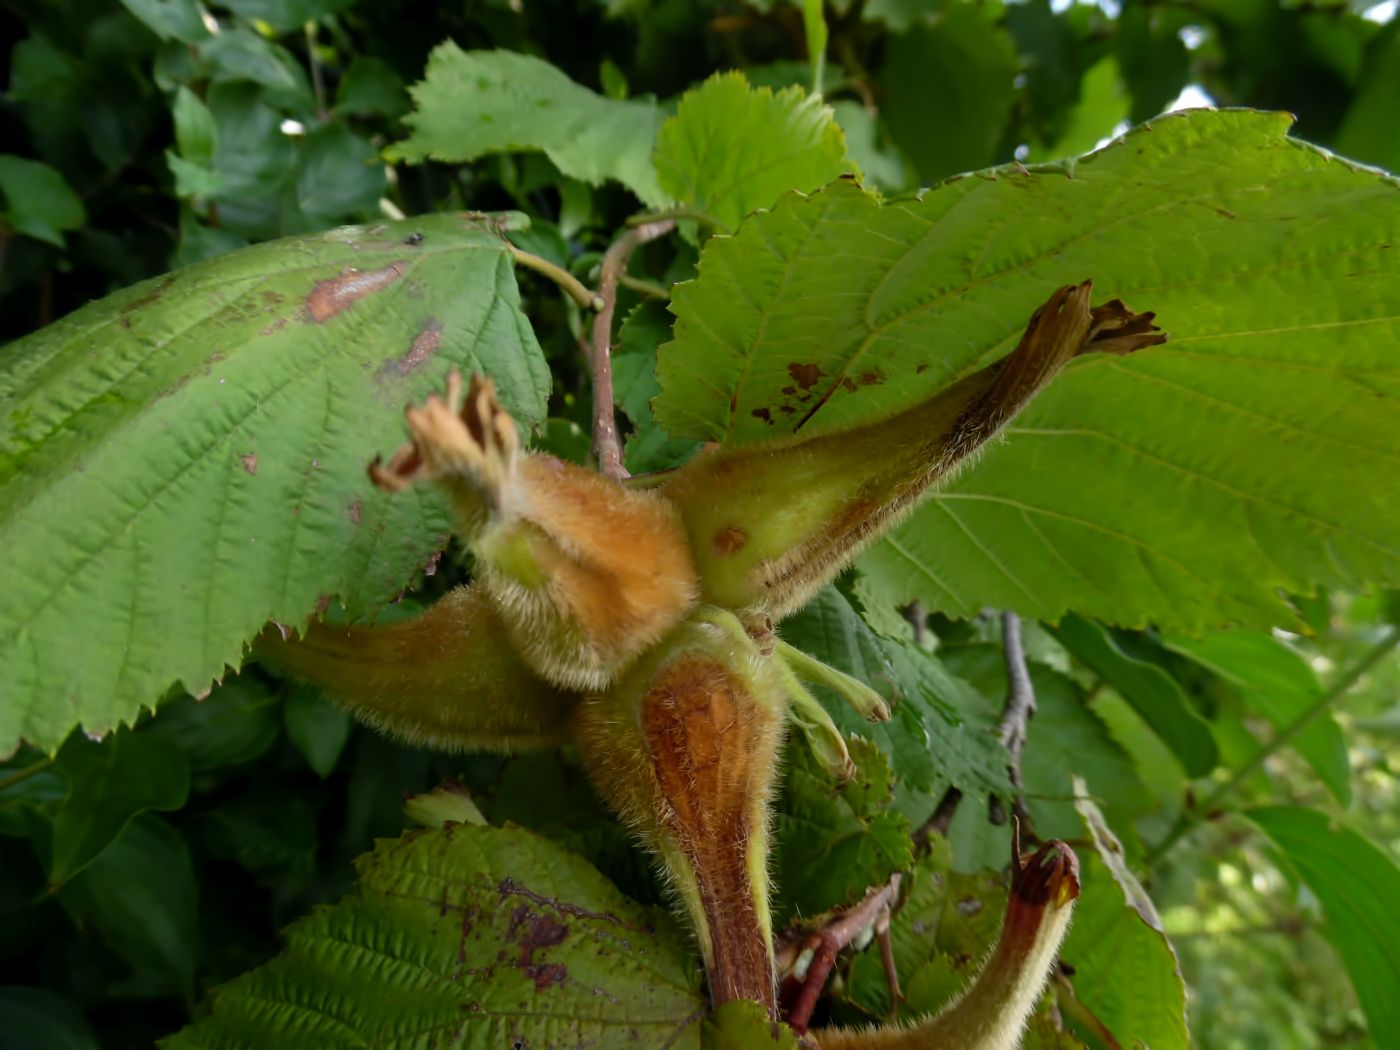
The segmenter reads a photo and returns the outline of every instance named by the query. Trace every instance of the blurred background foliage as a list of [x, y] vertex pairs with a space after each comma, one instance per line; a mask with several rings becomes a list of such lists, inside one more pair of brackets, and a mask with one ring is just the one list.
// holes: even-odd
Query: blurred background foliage
[[[664, 106], [715, 69], [741, 67], [755, 84], [805, 83], [809, 77], [800, 7], [782, 2], [431, 0], [0, 0], [0, 341], [20, 336], [131, 282], [254, 242], [340, 224], [447, 209], [522, 209], [534, 220], [521, 245], [585, 276], [636, 203], [623, 189], [567, 179], [542, 154], [494, 154], [467, 165], [389, 163], [380, 151], [404, 136], [410, 86], [439, 42], [535, 53], [606, 97], [656, 96]], [[53, 760], [23, 751], [0, 765], [0, 1047], [142, 1047], [189, 1021], [205, 990], [269, 958], [282, 926], [351, 885], [350, 859], [404, 828], [402, 799], [454, 776], [473, 792], [489, 819], [533, 826], [585, 853], [634, 898], [661, 900], [654, 879], [566, 757], [448, 757], [400, 746], [361, 728], [317, 694], [249, 669], [203, 698], [171, 696], [159, 717], [97, 743], [76, 735]], [[1080, 625], [1025, 626], [1042, 706], [1025, 755], [1030, 806], [1042, 832], [1076, 835], [1072, 805], [1052, 788], [1069, 769], [1086, 774], [1131, 855], [1141, 860], [1186, 978], [1194, 1043], [1219, 1049], [1395, 1046], [1368, 1033], [1349, 979], [1319, 925], [1319, 905], [1272, 846], [1236, 817], [1182, 823], [1182, 814], [1255, 756], [1274, 731], [1260, 693], [1288, 687], [1314, 697], [1391, 635], [1400, 605], [1393, 595], [1322, 594], [1295, 599], [1311, 633], [1265, 635], [1253, 657], [1193, 651], [1189, 642]], [[839, 0], [826, 7], [830, 35], [824, 87], [868, 184], [893, 194], [989, 164], [1078, 154], [1167, 109], [1211, 104], [1291, 110], [1297, 135], [1372, 165], [1400, 168], [1400, 28], [1395, 1], [977, 2], [938, 0]], [[1346, 753], [1329, 780], [1316, 755], [1280, 749], [1236, 788], [1231, 805], [1295, 803], [1331, 812], [1400, 858], [1400, 667], [1393, 657], [1370, 668], [1332, 707]], [[525, 302], [557, 377], [545, 445], [580, 461], [587, 449], [578, 319], [548, 284], [521, 273]], [[1000, 706], [999, 627], [994, 617], [929, 623], [918, 641], [972, 686], [989, 722]], [[1166, 689], [1209, 729], [1222, 768], [1195, 778], [1134, 712], [1142, 688]], [[968, 873], [1004, 864], [1004, 831], [988, 828], [985, 806], [963, 805], [950, 833], [957, 867]], [[646, 412], [649, 345], [618, 361], [621, 406], [636, 419]], [[636, 269], [668, 283], [692, 273], [695, 252], [684, 245], [648, 247]], [[628, 456], [661, 463], [689, 450], [644, 427]], [[457, 551], [446, 554], [422, 602], [465, 578]], [[865, 609], [889, 634], [905, 634], [902, 620]], [[862, 1017], [858, 966], [844, 1007]], [[844, 833], [869, 831], [869, 814], [855, 814]], [[1150, 849], [1177, 829], [1180, 841], [1157, 857]]]

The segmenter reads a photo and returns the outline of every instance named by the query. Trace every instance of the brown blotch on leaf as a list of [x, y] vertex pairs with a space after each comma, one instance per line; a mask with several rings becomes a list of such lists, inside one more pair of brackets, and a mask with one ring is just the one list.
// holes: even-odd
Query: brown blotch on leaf
[[383, 366], [381, 373], [398, 377], [403, 377], [411, 374], [432, 357], [440, 347], [442, 339], [442, 324], [437, 318], [429, 318], [413, 339], [407, 352], [400, 356], [392, 359]]
[[918, 364], [915, 370], [915, 374], [921, 374], [927, 370], [930, 365], [926, 362]]
[[770, 425], [773, 423], [772, 415], [769, 409], [765, 407], [752, 410], [751, 415], [755, 418], [759, 419]]
[[814, 363], [794, 363], [787, 365], [787, 371], [797, 386], [804, 390], [811, 390], [820, 380], [824, 374], [820, 366]]
[[856, 379], [857, 386], [867, 386], [878, 385], [884, 383], [886, 377], [883, 371], [878, 368], [874, 368], [861, 373]]
[[319, 596], [315, 605], [315, 610], [317, 615], [324, 616], [329, 609], [333, 601], [333, 595], [327, 593]]
[[360, 525], [362, 516], [362, 500], [356, 499], [347, 506], [347, 516], [351, 523], [356, 526]]
[[536, 962], [534, 956], [536, 951], [556, 946], [565, 940], [569, 932], [569, 928], [548, 915], [539, 915], [522, 904], [513, 911], [506, 937], [511, 938], [520, 932], [519, 950], [515, 965], [534, 981], [536, 989], [542, 991], [552, 985], [562, 983], [567, 977], [567, 967], [561, 963]]
[[716, 553], [725, 556], [731, 555], [743, 549], [749, 538], [748, 531], [737, 525], [730, 525], [717, 530], [712, 539], [711, 544]]
[[844, 377], [839, 385], [848, 391], [853, 392], [857, 389], [855, 381], [850, 377]]
[[250, 475], [256, 475], [258, 467], [259, 460], [256, 453], [248, 453], [240, 456], [240, 459], [246, 472]]
[[397, 261], [379, 270], [364, 271], [351, 267], [344, 270], [336, 277], [317, 282], [305, 301], [308, 316], [317, 323], [323, 323], [351, 306], [365, 296], [378, 292], [404, 275], [408, 265], [406, 261]]

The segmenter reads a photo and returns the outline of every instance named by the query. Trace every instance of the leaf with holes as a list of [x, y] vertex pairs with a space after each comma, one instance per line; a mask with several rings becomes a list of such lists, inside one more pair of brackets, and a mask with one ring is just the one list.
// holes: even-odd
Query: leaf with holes
[[1400, 582], [1400, 486], [1380, 484], [1400, 463], [1400, 251], [1400, 190], [1394, 181], [1289, 138], [1284, 114], [1199, 111], [1162, 118], [1091, 156], [1057, 166], [1000, 169], [950, 181], [916, 199], [887, 203], [842, 182], [808, 198], [792, 195], [704, 249], [697, 280], [675, 287], [676, 339], [659, 352], [657, 418], [675, 435], [734, 443], [842, 430], [907, 408], [1009, 352], [1035, 310], [1057, 286], [1092, 277], [1097, 302], [1121, 296], [1137, 309], [1155, 311], [1172, 342], [1125, 358], [1097, 357], [1076, 361], [1014, 421], [1001, 442], [861, 560], [868, 591], [895, 605], [918, 597], [928, 608], [966, 616], [990, 604], [1053, 620], [1071, 608], [1115, 623], [1189, 629], [1231, 620], [1260, 626], [1292, 617], [1281, 593], [1311, 592], [1313, 583]]
[[681, 1050], [699, 1050], [702, 1012], [698, 974], [683, 936], [663, 912], [645, 909], [628, 900], [583, 859], [529, 831], [454, 824], [442, 830], [410, 832], [360, 859], [358, 887], [339, 903], [316, 912], [286, 930], [286, 948], [277, 959], [213, 992], [212, 1014], [162, 1043], [166, 1050], [227, 1050], [250, 1046], [316, 1046], [322, 1049], [433, 1044], [436, 1039], [461, 1047], [666, 1045]]
[[401, 407], [439, 385], [448, 367], [490, 371], [509, 407], [526, 428], [542, 419], [550, 377], [531, 329], [520, 312], [511, 262], [493, 219], [443, 215], [263, 244], [120, 291], [7, 348], [0, 385], [0, 543], [11, 566], [0, 607], [0, 754], [22, 737], [53, 750], [76, 724], [100, 732], [132, 719], [177, 679], [198, 692], [242, 657], [243, 646], [269, 618], [298, 624], [337, 594], [361, 614], [401, 590], [446, 534], [446, 515], [431, 497], [387, 499], [365, 477], [366, 462], [402, 441]]

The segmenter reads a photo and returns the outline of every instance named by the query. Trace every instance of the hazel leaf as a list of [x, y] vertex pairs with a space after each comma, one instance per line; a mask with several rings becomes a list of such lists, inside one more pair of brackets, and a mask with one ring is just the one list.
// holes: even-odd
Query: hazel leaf
[[431, 1043], [435, 1037], [463, 1046], [660, 1045], [699, 1050], [702, 1013], [698, 971], [683, 936], [665, 914], [631, 903], [583, 859], [524, 829], [454, 824], [440, 831], [411, 831], [358, 860], [360, 880], [351, 894], [289, 927], [282, 955], [212, 992], [212, 1012], [162, 1044], [168, 1050], [228, 1050], [247, 1046], [314, 1045], [325, 1049]]
[[0, 393], [0, 541], [17, 571], [0, 594], [0, 754], [23, 738], [52, 751], [76, 724], [98, 733], [133, 719], [178, 680], [198, 694], [243, 658], [244, 646], [269, 618], [298, 626], [337, 595], [360, 617], [403, 589], [447, 535], [446, 514], [432, 497], [387, 498], [369, 484], [365, 464], [402, 441], [402, 405], [437, 387], [448, 368], [490, 371], [507, 406], [525, 428], [542, 420], [550, 373], [524, 315], [499, 225], [512, 220], [444, 214], [267, 243], [198, 264], [111, 295], [6, 348]]
[[843, 181], [807, 198], [791, 194], [729, 236], [707, 242], [695, 281], [674, 288], [675, 340], [659, 350], [657, 419], [674, 435], [733, 444], [840, 431], [890, 417], [1008, 354], [1034, 310], [1055, 287], [1092, 277], [1096, 302], [1121, 297], [1137, 310], [1152, 310], [1171, 341], [1127, 357], [1093, 356], [1073, 363], [1008, 426], [1005, 437], [860, 560], [868, 591], [893, 606], [918, 598], [929, 609], [966, 617], [990, 605], [1053, 621], [1070, 609], [1116, 624], [1190, 630], [1231, 620], [1257, 627], [1293, 619], [1283, 594], [1400, 581], [1400, 487], [1383, 484], [1400, 460], [1400, 279], [1400, 190], [1395, 181], [1289, 137], [1286, 114], [1198, 111], [1161, 118], [1086, 158], [1051, 166], [1000, 168], [948, 181], [914, 200], [882, 201]]

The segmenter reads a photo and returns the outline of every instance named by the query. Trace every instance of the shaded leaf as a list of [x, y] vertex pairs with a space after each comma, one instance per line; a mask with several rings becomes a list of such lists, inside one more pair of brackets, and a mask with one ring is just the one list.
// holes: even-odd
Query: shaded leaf
[[[1165, 644], [1218, 674], [1236, 688], [1247, 705], [1264, 716], [1277, 730], [1289, 725], [1317, 702], [1322, 692], [1315, 673], [1302, 656], [1271, 635], [1239, 631], [1208, 634], [1199, 639], [1171, 639]], [[1293, 739], [1291, 746], [1301, 755], [1336, 799], [1346, 806], [1351, 800], [1351, 768], [1341, 728], [1328, 711], [1314, 715], [1308, 725]]]
[[283, 721], [289, 738], [311, 768], [323, 779], [333, 771], [348, 740], [353, 726], [353, 720], [350, 714], [326, 698], [320, 691], [308, 686], [296, 686], [288, 693], [283, 708]]
[[0, 226], [60, 247], [65, 246], [63, 231], [77, 229], [86, 222], [86, 213], [81, 201], [68, 185], [61, 173], [48, 165], [32, 160], [7, 154], [0, 154]]
[[930, 815], [943, 789], [950, 783], [974, 795], [1008, 792], [1005, 752], [995, 738], [983, 704], [967, 685], [949, 674], [933, 656], [910, 644], [881, 637], [867, 626], [844, 596], [830, 586], [798, 613], [784, 621], [781, 631], [784, 640], [822, 661], [859, 678], [891, 702], [893, 719], [886, 723], [868, 723], [821, 685], [811, 687], [843, 732], [875, 741], [888, 757], [897, 781], [894, 808], [917, 826]]
[[191, 993], [197, 950], [197, 887], [187, 848], [181, 836], [162, 820], [148, 812], [131, 821], [114, 843], [59, 891], [59, 900], [81, 925], [92, 924], [115, 951], [142, 973], [187, 996]]
[[682, 936], [663, 915], [649, 912], [624, 898], [586, 862], [527, 830], [455, 825], [440, 831], [416, 831], [380, 845], [358, 862], [360, 882], [350, 895], [289, 927], [284, 952], [270, 963], [214, 991], [212, 1014], [161, 1044], [171, 1050], [310, 1044], [325, 1048], [388, 1045], [440, 1035], [466, 1046], [612, 1046], [630, 1041], [695, 1050], [700, 1044], [698, 973]]
[[849, 170], [843, 133], [823, 100], [795, 86], [779, 91], [751, 87], [743, 73], [717, 73], [681, 97], [676, 113], [660, 127], [653, 158], [661, 188], [669, 196], [711, 216], [730, 230], [749, 212], [772, 205], [781, 194], [790, 190], [811, 191]]
[[1062, 962], [1073, 967], [1074, 995], [1127, 1047], [1140, 1043], [1156, 1050], [1187, 1050], [1189, 1045], [1185, 1017], [1185, 987], [1175, 956], [1150, 898], [1125, 863], [1123, 848], [1087, 794], [1083, 781], [1075, 781], [1077, 804], [1093, 842], [1093, 851], [1079, 851], [1082, 890], [1069, 934], [1060, 954]]
[[[810, 198], [788, 197], [729, 237], [707, 242], [698, 280], [675, 288], [676, 339], [659, 353], [657, 419], [674, 434], [733, 443], [840, 430], [909, 407], [1011, 350], [1032, 312], [1056, 286], [1093, 276], [1098, 300], [1119, 296], [1156, 314], [1173, 341], [1126, 359], [1082, 359], [1050, 385], [983, 456], [859, 562], [872, 590], [896, 607], [918, 597], [928, 609], [967, 617], [988, 604], [1055, 621], [1069, 608], [1122, 624], [1190, 628], [1233, 620], [1250, 626], [1286, 622], [1292, 613], [1281, 593], [1400, 579], [1400, 487], [1374, 484], [1400, 460], [1400, 371], [1393, 348], [1400, 331], [1400, 254], [1389, 249], [1400, 234], [1400, 193], [1392, 182], [1287, 137], [1287, 117], [1257, 113], [1196, 111], [1167, 117], [1070, 166], [999, 170], [887, 205], [841, 182]], [[790, 367], [814, 382], [799, 390]]]
[[1400, 941], [1400, 914], [1394, 904], [1400, 897], [1400, 868], [1391, 856], [1357, 832], [1338, 824], [1317, 810], [1289, 807], [1265, 807], [1248, 810], [1245, 815], [1271, 838], [1320, 902], [1326, 920], [1325, 933], [1343, 960], [1378, 1046], [1400, 1027], [1400, 1003], [1395, 990], [1400, 987], [1400, 959], [1395, 950]]
[[813, 758], [809, 749], [798, 745], [787, 749], [785, 788], [773, 821], [774, 855], [784, 876], [776, 888], [774, 922], [780, 926], [793, 915], [810, 916], [857, 902], [870, 887], [883, 884], [896, 872], [905, 870], [914, 862], [910, 823], [903, 815], [885, 810], [890, 788], [888, 760], [873, 742], [852, 738], [851, 756], [861, 774], [855, 782], [840, 784]]
[[186, 694], [163, 704], [154, 720], [142, 729], [143, 734], [168, 741], [183, 752], [193, 773], [250, 762], [264, 753], [276, 740], [280, 727], [279, 698], [259, 677], [244, 673], [218, 685], [202, 700]]
[[[932, 183], [953, 174], [982, 168], [993, 163], [1015, 96], [1014, 82], [1020, 65], [1008, 34], [982, 5], [950, 2], [935, 21], [917, 23], [906, 33], [889, 38], [880, 76], [886, 95], [880, 110], [896, 144], [914, 164], [923, 183]], [[884, 9], [892, 15], [896, 5], [886, 4]]]
[[519, 312], [513, 273], [491, 222], [447, 214], [257, 246], [126, 289], [8, 347], [0, 389], [0, 541], [14, 562], [27, 567], [0, 595], [0, 751], [22, 736], [52, 750], [78, 722], [98, 733], [130, 719], [177, 679], [197, 690], [242, 658], [243, 645], [270, 618], [297, 625], [337, 593], [358, 616], [400, 590], [446, 534], [445, 515], [431, 495], [390, 500], [369, 485], [364, 465], [402, 442], [401, 405], [439, 386], [448, 366], [491, 373], [506, 405], [526, 429], [542, 418], [549, 376], [529, 326]]
[[[1092, 708], [1085, 703], [1085, 692], [1071, 678], [1035, 661], [1028, 664], [1036, 700], [1036, 713], [1027, 726], [1027, 739], [1020, 759], [1025, 802], [1033, 818], [1036, 832], [1042, 838], [1077, 839], [1082, 824], [1071, 793], [1071, 773], [1080, 775], [1115, 825], [1127, 827], [1132, 819], [1154, 810], [1155, 803], [1142, 782], [1133, 761]], [[948, 671], [972, 684], [988, 707], [989, 717], [999, 718], [1007, 691], [1004, 656], [999, 645], [941, 647], [938, 654]], [[987, 824], [985, 814], [969, 807], [966, 818], [994, 840], [978, 858], [997, 867], [1005, 863], [1004, 830]], [[950, 834], [958, 843], [960, 865], [967, 866], [962, 838]]]
[[404, 119], [414, 133], [389, 151], [396, 159], [463, 161], [502, 151], [543, 151], [563, 174], [595, 185], [611, 179], [622, 183], [646, 203], [657, 207], [665, 202], [650, 158], [662, 116], [652, 102], [607, 99], [571, 81], [559, 69], [541, 59], [505, 51], [463, 51], [450, 41], [432, 51], [423, 81], [410, 88], [416, 110]]
[[69, 793], [53, 818], [50, 881], [53, 886], [61, 885], [93, 861], [115, 840], [132, 818], [147, 810], [176, 810], [185, 804], [189, 788], [189, 763], [176, 747], [155, 735], [120, 730], [98, 744], [79, 733], [71, 736], [55, 757], [55, 766], [69, 782]]
[[0, 1050], [99, 1050], [100, 1045], [85, 1021], [83, 1009], [76, 1003], [43, 987], [35, 986], [0, 986], [0, 1016], [4, 1021], [0, 1034]]
[[1070, 652], [1119, 693], [1170, 747], [1191, 777], [1205, 776], [1218, 764], [1219, 756], [1209, 725], [1196, 711], [1180, 684], [1158, 664], [1140, 658], [1129, 650], [1129, 640], [1099, 624], [1076, 615], [1069, 615], [1053, 630], [1056, 637]]
[[193, 0], [121, 0], [122, 5], [163, 40], [175, 39], [188, 44], [200, 43], [209, 39], [210, 34], [201, 17], [197, 3]]

